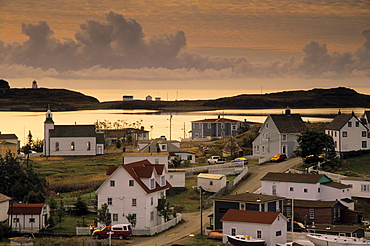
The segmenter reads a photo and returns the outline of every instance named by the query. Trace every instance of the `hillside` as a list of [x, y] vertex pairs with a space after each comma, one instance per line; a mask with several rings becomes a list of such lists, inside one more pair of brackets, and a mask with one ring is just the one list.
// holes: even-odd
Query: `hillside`
[[54, 89], [40, 88], [36, 89], [25, 88], [21, 89], [0, 89], [0, 111], [6, 111], [10, 110], [15, 111], [45, 111], [49, 104], [56, 111], [88, 109], [95, 109], [99, 107], [99, 102], [95, 97], [87, 96], [81, 93], [64, 89]]

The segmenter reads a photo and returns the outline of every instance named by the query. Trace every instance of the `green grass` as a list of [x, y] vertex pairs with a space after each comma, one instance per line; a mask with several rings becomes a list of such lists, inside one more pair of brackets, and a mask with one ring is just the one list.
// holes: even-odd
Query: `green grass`
[[357, 174], [360, 176], [370, 176], [370, 165], [367, 163], [370, 163], [370, 154], [366, 154], [368, 155], [364, 155], [356, 157], [350, 158], [343, 160], [347, 169], [342, 170], [343, 173], [345, 174], [349, 172]]

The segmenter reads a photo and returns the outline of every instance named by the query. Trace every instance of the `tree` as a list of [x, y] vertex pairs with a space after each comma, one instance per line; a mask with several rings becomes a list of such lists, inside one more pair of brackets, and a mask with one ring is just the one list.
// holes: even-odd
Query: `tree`
[[59, 226], [59, 228], [61, 228], [63, 220], [63, 215], [64, 217], [65, 211], [64, 204], [62, 200], [60, 200], [60, 204], [56, 210], [55, 213], [58, 218]]
[[173, 209], [170, 207], [170, 203], [167, 200], [166, 198], [162, 197], [162, 198], [158, 200], [158, 205], [157, 207], [158, 215], [164, 218], [165, 223], [166, 222], [170, 219], [170, 215], [174, 214], [173, 213]]
[[170, 163], [174, 168], [176, 168], [180, 167], [183, 160], [179, 157], [176, 156], [176, 157], [171, 160]]
[[4, 80], [5, 79], [0, 79], [0, 89], [10, 89], [10, 87], [8, 81]]
[[75, 213], [78, 215], [86, 215], [88, 212], [88, 208], [86, 204], [82, 199], [80, 195], [79, 197], [78, 195], [76, 203], [74, 204], [75, 206]]
[[240, 127], [238, 131], [238, 134], [241, 134], [248, 131], [250, 129], [250, 125], [248, 123], [244, 122], [240, 124]]
[[300, 148], [299, 152], [296, 153], [304, 158], [310, 155], [313, 155], [315, 160], [317, 159], [320, 154], [325, 154], [326, 160], [327, 158], [331, 159], [333, 157], [332, 154], [334, 151], [334, 142], [331, 136], [319, 131], [313, 130], [308, 129], [299, 136], [297, 140]]
[[99, 222], [105, 225], [110, 225], [111, 223], [111, 212], [110, 214], [108, 206], [105, 202], [104, 204], [102, 204], [101, 208], [97, 210], [97, 218], [98, 222]]
[[43, 140], [41, 140], [37, 138], [37, 139], [33, 141], [33, 146], [32, 144], [31, 149], [37, 152], [38, 153], [44, 152], [43, 151]]
[[19, 158], [15, 157], [15, 155], [9, 151], [8, 151], [4, 157], [0, 156], [0, 193], [1, 193], [13, 198], [14, 201], [20, 201], [27, 202], [27, 200], [33, 201], [36, 200], [39, 202], [44, 202], [45, 200], [43, 194], [47, 185], [45, 178], [41, 177], [33, 170], [32, 166], [22, 166]]
[[119, 138], [117, 138], [116, 141], [116, 147], [117, 149], [121, 148], [121, 142]]
[[130, 213], [126, 215], [126, 218], [130, 224], [131, 224], [134, 229], [136, 226], [137, 221], [136, 214], [132, 214]]
[[29, 146], [33, 146], [33, 136], [30, 130], [29, 131], [28, 138], [26, 139], [28, 139], [27, 143]]

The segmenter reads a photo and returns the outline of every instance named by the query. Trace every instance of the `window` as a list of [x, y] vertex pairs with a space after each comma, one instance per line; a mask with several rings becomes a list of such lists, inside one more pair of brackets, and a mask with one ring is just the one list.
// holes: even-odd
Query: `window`
[[165, 176], [161, 176], [161, 186], [164, 186], [166, 183]]
[[175, 177], [173, 175], [169, 175], [169, 179], [173, 179]]
[[262, 151], [264, 154], [265, 150], [265, 146], [262, 146]]
[[265, 126], [266, 126], [266, 130], [267, 129], [269, 128], [269, 124], [267, 122]]
[[154, 212], [152, 212], [154, 211], [150, 212], [150, 221], [153, 221], [154, 219]]
[[359, 123], [360, 122], [356, 121], [355, 126], [358, 127], [359, 127]]
[[342, 133], [342, 137], [347, 137], [347, 132], [345, 131], [343, 132]]
[[150, 189], [154, 189], [154, 178], [151, 178], [150, 181]]
[[334, 135], [334, 137], [337, 137], [337, 132], [335, 130]]
[[129, 180], [129, 186], [132, 187], [134, 186], [134, 180]]
[[352, 122], [350, 120], [348, 123], [348, 127], [352, 127]]
[[236, 235], [236, 228], [231, 228], [231, 235], [234, 236]]
[[73, 142], [72, 141], [70, 147], [71, 151], [74, 151], [75, 149], [75, 143]]
[[56, 142], [55, 145], [55, 151], [59, 151], [59, 142]]
[[272, 194], [275, 195], [276, 195], [276, 185], [273, 185], [272, 188]]
[[152, 196], [151, 198], [151, 206], [153, 206], [154, 202], [154, 198]]
[[225, 127], [225, 123], [221, 123], [221, 129], [224, 129]]
[[159, 159], [155, 159], [155, 164], [159, 164]]
[[211, 129], [211, 123], [208, 123], [207, 126], [208, 129]]
[[237, 125], [233, 124], [232, 123], [231, 129], [233, 130], [237, 130]]
[[112, 198], [107, 198], [107, 203], [108, 205], [112, 205]]
[[199, 123], [198, 126], [199, 129], [201, 129], [201, 123]]
[[294, 191], [294, 187], [290, 187], [290, 191]]
[[213, 181], [210, 181], [210, 185], [212, 186], [213, 185]]
[[291, 217], [291, 207], [286, 207], [286, 215], [287, 217]]
[[306, 188], [304, 188], [304, 193], [308, 193], [308, 189]]
[[35, 223], [35, 218], [29, 218], [29, 223]]
[[276, 231], [276, 236], [281, 236], [282, 235], [281, 231]]
[[13, 218], [13, 223], [19, 223], [19, 218]]
[[309, 210], [309, 217], [310, 219], [314, 219], [314, 210], [315, 209], [311, 208]]
[[137, 206], [137, 199], [136, 198], [132, 198], [132, 206]]
[[319, 189], [318, 187], [318, 193], [322, 192], [321, 191], [320, 187]]
[[367, 148], [367, 141], [362, 141], [362, 148]]
[[112, 214], [112, 220], [114, 221], [118, 221], [118, 214]]
[[87, 145], [86, 148], [87, 146], [87, 150], [91, 150], [91, 144], [89, 140], [86, 145]]
[[257, 231], [257, 238], [262, 238], [262, 231]]
[[285, 142], [287, 141], [287, 135], [282, 135], [282, 141]]
[[110, 180], [110, 187], [115, 187], [115, 180]]
[[192, 161], [192, 155], [187, 155], [187, 160]]
[[165, 151], [166, 149], [167, 151], [167, 145], [166, 144], [162, 144], [161, 146], [161, 150]]
[[367, 132], [366, 131], [362, 131], [361, 135], [362, 133], [362, 137], [367, 137]]
[[369, 193], [370, 191], [370, 185], [365, 184], [361, 184], [361, 192], [365, 192]]

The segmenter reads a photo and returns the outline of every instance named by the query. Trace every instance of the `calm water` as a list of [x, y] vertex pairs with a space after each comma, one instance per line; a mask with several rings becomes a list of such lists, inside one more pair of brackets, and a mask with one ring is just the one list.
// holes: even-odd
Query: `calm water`
[[[142, 110], [85, 110], [87, 111], [69, 112], [53, 112], [53, 117], [55, 124], [60, 125], [65, 124], [69, 125], [74, 124], [92, 124], [98, 120], [100, 121], [107, 120], [114, 122], [118, 120], [125, 120], [129, 123], [137, 122], [142, 120], [142, 124], [148, 131], [153, 126], [150, 137], [155, 138], [164, 135], [169, 139], [170, 137], [170, 118], [169, 114], [160, 114], [156, 111]], [[190, 137], [189, 131], [191, 130], [191, 121], [207, 118], [214, 118], [218, 115], [223, 115], [228, 118], [258, 122], [262, 123], [265, 119], [267, 114], [275, 114], [282, 113], [283, 109], [265, 109], [261, 110], [229, 110], [201, 111], [177, 114], [173, 114], [171, 122], [171, 139], [176, 140]], [[34, 139], [38, 138], [43, 140], [43, 123], [45, 119], [45, 112], [0, 112], [0, 131], [3, 133], [15, 133], [23, 146], [29, 130], [31, 130]], [[292, 109], [292, 113], [301, 113], [304, 121], [316, 122], [323, 121], [331, 121], [332, 119], [325, 117], [325, 114], [336, 114], [339, 110], [333, 107], [328, 109]], [[353, 110], [357, 116], [361, 116], [365, 109], [363, 108], [354, 108], [356, 109], [340, 109], [344, 113], [351, 113]], [[305, 114], [322, 114], [323, 116], [319, 118], [308, 117], [304, 117]], [[250, 114], [255, 116], [248, 116]]]

